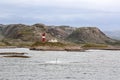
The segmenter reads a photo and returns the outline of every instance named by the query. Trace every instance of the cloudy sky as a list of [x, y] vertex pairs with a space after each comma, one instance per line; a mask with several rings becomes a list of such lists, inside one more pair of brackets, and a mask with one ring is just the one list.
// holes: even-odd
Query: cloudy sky
[[22, 23], [26, 24], [43, 23], [49, 25], [68, 25], [76, 27], [85, 26], [93, 26], [98, 27], [103, 30], [120, 30], [119, 24], [120, 25], [120, 4], [120, 0], [1, 0], [0, 3], [0, 23], [3, 24], [7, 24]]

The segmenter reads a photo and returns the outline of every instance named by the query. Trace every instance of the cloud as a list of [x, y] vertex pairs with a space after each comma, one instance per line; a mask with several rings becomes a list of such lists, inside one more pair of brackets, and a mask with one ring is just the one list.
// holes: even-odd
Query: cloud
[[117, 28], [119, 24], [120, 26], [119, 20], [120, 22], [120, 8], [119, 10], [120, 4], [119, 6], [120, 1], [118, 0], [1, 0], [0, 3], [0, 22], [5, 23], [26, 23], [30, 24], [39, 22], [47, 24], [53, 24], [60, 25], [64, 24], [76, 26], [82, 25], [83, 26], [100, 26], [102, 27], [115, 25]]
[[1, 2], [0, 0], [1, 4], [6, 4], [20, 6], [25, 6], [23, 7], [27, 6], [25, 7], [30, 6], [51, 6], [55, 7], [68, 8], [84, 8], [95, 9], [108, 10], [112, 10], [110, 9], [115, 10], [117, 8], [118, 9], [120, 5], [119, 6], [120, 1], [118, 0], [2, 0]]

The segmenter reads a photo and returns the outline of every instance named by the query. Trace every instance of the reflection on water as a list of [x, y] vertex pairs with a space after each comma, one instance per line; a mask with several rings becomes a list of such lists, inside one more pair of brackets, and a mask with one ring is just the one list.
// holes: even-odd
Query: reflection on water
[[0, 80], [120, 80], [120, 75], [119, 77], [120, 71], [120, 51], [114, 51], [96, 50], [89, 50], [85, 52], [74, 52], [56, 51], [29, 51], [29, 49], [23, 48], [17, 48], [15, 49], [0, 49], [0, 52], [24, 52], [28, 53], [27, 55], [31, 57], [29, 58], [6, 58], [2, 57], [2, 54], [0, 57]]

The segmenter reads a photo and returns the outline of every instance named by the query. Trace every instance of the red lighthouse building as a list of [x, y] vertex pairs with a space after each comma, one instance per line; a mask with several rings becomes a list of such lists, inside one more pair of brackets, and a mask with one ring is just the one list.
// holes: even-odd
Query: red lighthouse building
[[47, 34], [43, 33], [42, 36], [42, 42], [45, 42], [46, 40], [46, 36], [45, 35]]

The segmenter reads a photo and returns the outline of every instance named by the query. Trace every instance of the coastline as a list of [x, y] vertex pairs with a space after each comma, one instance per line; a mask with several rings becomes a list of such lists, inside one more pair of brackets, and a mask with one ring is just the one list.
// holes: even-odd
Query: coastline
[[48, 47], [44, 47], [38, 46], [40, 47], [33, 47], [29, 48], [30, 50], [43, 51], [80, 51], [81, 52], [92, 49], [95, 50], [120, 50], [120, 47], [113, 47], [101, 48], [96, 47], [98, 48], [95, 47], [89, 48], [84, 48], [76, 46], [70, 47], [61, 47], [63, 48], [59, 47], [50, 47], [46, 46]]
[[84, 49], [79, 46], [75, 46], [71, 47], [72, 46], [62, 47], [58, 47], [54, 46], [56, 47], [44, 46], [40, 46], [38, 47], [31, 47], [30, 50], [43, 51], [86, 51]]
[[[54, 46], [50, 47], [52, 46], [43, 46], [29, 47], [24, 47], [10, 46], [0, 46], [0, 49], [5, 49], [18, 48], [28, 48], [29, 50], [42, 51], [78, 51], [83, 52], [87, 50], [93, 49], [94, 50], [120, 50], [120, 46], [109, 46], [105, 48], [97, 47], [86, 47], [86, 48], [79, 46], [66, 46], [62, 47]], [[1, 54], [1, 53], [0, 52], [0, 54]], [[8, 53], [7, 52], [7, 54], [8, 54]], [[19, 54], [19, 53], [18, 52], [18, 54]]]
[[24, 54], [29, 54], [27, 53], [14, 52], [0, 52], [0, 56], [2, 57], [6, 57], [11, 58], [9, 57], [14, 58], [12, 57], [17, 58], [28, 58], [30, 57]]

